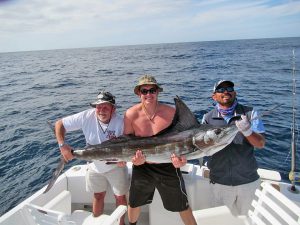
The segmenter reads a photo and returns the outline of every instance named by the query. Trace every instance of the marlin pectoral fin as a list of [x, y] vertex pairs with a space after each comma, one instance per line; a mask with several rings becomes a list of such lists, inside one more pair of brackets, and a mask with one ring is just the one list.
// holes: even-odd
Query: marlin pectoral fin
[[59, 176], [61, 172], [64, 168], [65, 162], [64, 158], [61, 156], [59, 165], [58, 166], [52, 175], [52, 177], [47, 187], [43, 193], [45, 193], [49, 191], [52, 187], [56, 181]]

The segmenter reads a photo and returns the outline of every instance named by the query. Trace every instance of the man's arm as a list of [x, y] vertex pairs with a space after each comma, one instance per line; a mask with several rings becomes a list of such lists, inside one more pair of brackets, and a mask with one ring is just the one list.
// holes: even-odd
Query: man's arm
[[64, 158], [66, 162], [73, 159], [73, 156], [71, 152], [71, 147], [64, 142], [65, 140], [65, 136], [66, 130], [63, 124], [62, 119], [59, 119], [55, 124], [55, 133], [57, 141], [60, 146], [60, 150], [62, 155]]
[[[126, 111], [124, 115], [124, 134], [126, 135], [133, 134], [133, 135], [135, 134], [134, 129], [132, 125], [132, 121], [131, 116], [132, 118], [132, 114], [130, 110], [130, 109]], [[133, 156], [131, 162], [132, 160], [133, 165], [138, 166], [144, 164], [146, 161], [146, 159], [141, 150], [138, 149], [136, 152], [137, 153]]]
[[126, 135], [133, 134], [133, 136], [135, 132], [134, 131], [132, 124], [132, 119], [130, 117], [130, 112], [131, 111], [127, 110], [124, 115], [124, 129], [123, 133]]
[[251, 135], [246, 137], [250, 144], [257, 148], [263, 148], [265, 145], [265, 138], [263, 134], [259, 134], [259, 133], [252, 132], [252, 134]]
[[250, 144], [257, 148], [263, 148], [265, 145], [265, 138], [263, 134], [257, 133], [253, 131], [252, 131], [250, 122], [249, 121], [245, 115], [242, 115], [241, 117], [242, 119], [235, 122], [238, 129], [242, 134], [246, 137]]

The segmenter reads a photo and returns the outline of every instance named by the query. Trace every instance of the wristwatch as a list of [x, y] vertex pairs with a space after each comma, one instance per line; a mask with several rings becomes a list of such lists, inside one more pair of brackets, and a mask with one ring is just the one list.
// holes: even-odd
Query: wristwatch
[[65, 144], [64, 142], [62, 143], [57, 144], [59, 145], [59, 148], [61, 148], [66, 145]]

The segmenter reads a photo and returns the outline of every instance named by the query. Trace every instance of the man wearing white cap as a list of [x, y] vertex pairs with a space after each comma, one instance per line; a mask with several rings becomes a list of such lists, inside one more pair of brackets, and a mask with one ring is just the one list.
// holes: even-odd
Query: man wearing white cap
[[[245, 215], [250, 207], [256, 189], [260, 184], [260, 179], [257, 170], [257, 163], [254, 154], [254, 148], [263, 148], [265, 144], [264, 134], [265, 130], [262, 121], [254, 118], [258, 116], [258, 112], [251, 107], [240, 104], [236, 98], [237, 94], [234, 88], [234, 82], [226, 80], [220, 80], [214, 85], [212, 97], [217, 104], [213, 110], [204, 115], [202, 123], [209, 124], [216, 126], [223, 126], [229, 124], [235, 123], [240, 132], [236, 136], [230, 144], [220, 151], [211, 156], [208, 162], [208, 166], [210, 170], [210, 188], [213, 194], [214, 206], [223, 205], [228, 206], [234, 215]], [[241, 116], [241, 120], [234, 122], [230, 120], [234, 116]]]
[[[123, 134], [124, 125], [123, 118], [116, 114], [115, 97], [109, 92], [102, 91], [97, 95], [97, 100], [91, 103], [92, 108], [64, 118], [57, 121], [55, 125], [55, 131], [57, 140], [61, 153], [66, 161], [72, 160], [73, 156], [71, 152], [72, 147], [65, 142], [65, 133], [71, 131], [82, 130], [86, 140], [86, 145], [92, 145], [99, 144], [107, 140], [118, 137]], [[93, 213], [95, 217], [99, 216], [103, 213], [104, 203], [104, 199], [108, 185], [111, 185], [116, 201], [116, 205], [127, 205], [126, 196], [124, 195], [128, 192], [129, 186], [129, 182], [127, 168], [125, 163], [121, 162], [114, 164], [107, 164], [106, 162], [96, 160], [89, 164], [86, 176], [86, 187], [87, 191], [94, 193], [93, 204]], [[120, 221], [120, 225], [124, 225], [124, 215]]]

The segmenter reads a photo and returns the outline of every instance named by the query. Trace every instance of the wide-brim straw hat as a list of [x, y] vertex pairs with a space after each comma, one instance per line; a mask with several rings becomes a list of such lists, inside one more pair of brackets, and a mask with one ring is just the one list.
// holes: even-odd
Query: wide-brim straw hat
[[159, 91], [160, 92], [164, 91], [163, 90], [157, 82], [155, 78], [153, 76], [149, 75], [145, 75], [141, 77], [140, 77], [137, 84], [134, 89], [134, 92], [137, 96], [138, 94], [138, 92], [140, 88], [140, 86], [145, 85], [155, 85]]

